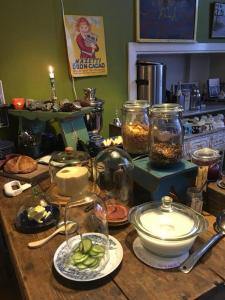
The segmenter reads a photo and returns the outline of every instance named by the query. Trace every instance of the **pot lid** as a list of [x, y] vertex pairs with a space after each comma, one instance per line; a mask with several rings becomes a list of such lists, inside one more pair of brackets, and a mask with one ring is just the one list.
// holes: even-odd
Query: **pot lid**
[[196, 212], [190, 208], [182, 204], [174, 202], [172, 198], [168, 196], [164, 196], [162, 199], [162, 203], [158, 203], [152, 202], [146, 203], [133, 208], [130, 212], [129, 217], [130, 222], [135, 226], [137, 230], [146, 235], [153, 238], [163, 240], [173, 241], [186, 239], [195, 236], [202, 231], [207, 227], [207, 223], [203, 216]]

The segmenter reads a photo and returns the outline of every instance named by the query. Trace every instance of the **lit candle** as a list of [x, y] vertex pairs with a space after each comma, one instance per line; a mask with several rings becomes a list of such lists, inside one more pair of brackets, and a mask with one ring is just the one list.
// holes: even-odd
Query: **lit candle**
[[50, 79], [54, 79], [54, 70], [52, 66], [49, 66], [49, 75]]

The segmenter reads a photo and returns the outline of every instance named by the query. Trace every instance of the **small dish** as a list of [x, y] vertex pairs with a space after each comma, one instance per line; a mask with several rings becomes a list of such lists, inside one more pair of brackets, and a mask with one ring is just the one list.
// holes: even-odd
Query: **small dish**
[[[69, 255], [68, 250], [67, 242], [65, 241], [59, 246], [54, 255], [53, 261], [56, 271], [62, 276], [67, 279], [74, 281], [84, 282], [93, 281], [104, 277], [108, 275], [114, 271], [120, 264], [122, 260], [123, 256], [123, 249], [119, 241], [113, 237], [109, 235], [109, 259], [107, 263], [104, 268], [100, 271], [94, 270], [80, 270], [73, 266], [66, 263]], [[104, 235], [97, 233], [86, 233], [81, 236], [90, 239], [97, 242], [101, 241], [104, 237]], [[80, 240], [80, 236], [78, 235], [71, 238], [73, 243]]]
[[185, 261], [189, 255], [189, 251], [177, 257], [169, 257], [171, 258], [165, 257], [161, 257], [156, 255], [152, 253], [143, 246], [139, 237], [138, 237], [134, 240], [133, 245], [133, 249], [136, 256], [136, 257], [147, 265], [154, 268], [159, 269], [170, 269], [180, 267], [181, 263]]
[[16, 217], [15, 224], [16, 229], [24, 233], [34, 233], [38, 232], [43, 231], [51, 227], [56, 226], [59, 221], [60, 213], [59, 206], [55, 204], [49, 203], [48, 204], [45, 208], [47, 212], [51, 211], [51, 214], [45, 219], [47, 220], [43, 220], [43, 223], [39, 223], [35, 220], [29, 220], [28, 217], [28, 213], [26, 208], [21, 208]]
[[217, 181], [217, 184], [220, 188], [225, 189], [225, 185], [222, 181], [222, 179], [221, 179]]

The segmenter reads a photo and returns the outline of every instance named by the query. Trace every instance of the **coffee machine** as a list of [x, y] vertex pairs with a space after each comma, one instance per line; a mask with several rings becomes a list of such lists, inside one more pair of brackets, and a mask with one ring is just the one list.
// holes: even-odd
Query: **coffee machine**
[[166, 88], [166, 65], [158, 62], [153, 62], [141, 60], [137, 60], [137, 81], [136, 79], [137, 87], [137, 99], [140, 100], [148, 100], [150, 105], [156, 104], [160, 104], [165, 102]]

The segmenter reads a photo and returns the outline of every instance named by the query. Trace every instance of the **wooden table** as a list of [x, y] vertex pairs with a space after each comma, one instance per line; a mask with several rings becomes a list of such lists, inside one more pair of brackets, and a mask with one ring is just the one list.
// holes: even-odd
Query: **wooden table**
[[[124, 251], [124, 257], [121, 266], [115, 271], [107, 277], [101, 280], [86, 284], [71, 282], [63, 279], [55, 272], [52, 261], [54, 253], [57, 248], [64, 240], [64, 236], [59, 235], [42, 247], [37, 249], [29, 249], [27, 246], [28, 242], [45, 237], [55, 229], [50, 229], [46, 232], [35, 234], [23, 234], [16, 231], [13, 224], [16, 213], [21, 205], [30, 197], [31, 191], [29, 190], [14, 198], [5, 198], [1, 188], [0, 195], [0, 212], [1, 222], [10, 254], [24, 299], [37, 300], [78, 299], [93, 300], [98, 299], [137, 300], [187, 300], [196, 298], [215, 287], [217, 285], [225, 281], [225, 241], [221, 240], [201, 261], [189, 274], [184, 274], [176, 270], [159, 270], [148, 267], [137, 259], [133, 253], [132, 248], [132, 242], [137, 235], [131, 226], [120, 229], [113, 230], [109, 233], [117, 238], [122, 244]], [[214, 217], [208, 214], [209, 229], [198, 238], [195, 244], [195, 248], [198, 247], [212, 236], [214, 232], [213, 227]], [[4, 178], [0, 178], [0, 186], [9, 180]], [[42, 186], [46, 186], [46, 181]], [[225, 299], [225, 298], [214, 298], [216, 299]]]

